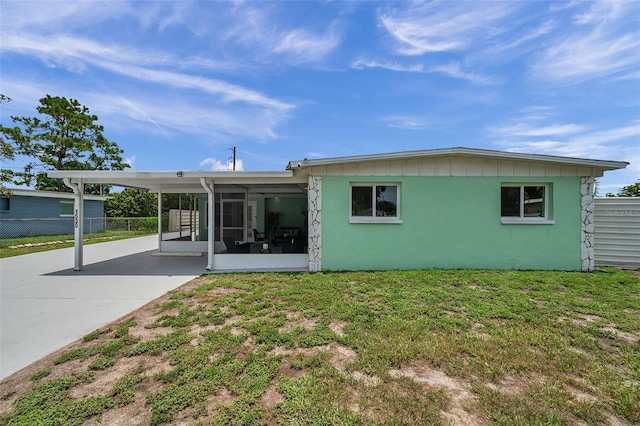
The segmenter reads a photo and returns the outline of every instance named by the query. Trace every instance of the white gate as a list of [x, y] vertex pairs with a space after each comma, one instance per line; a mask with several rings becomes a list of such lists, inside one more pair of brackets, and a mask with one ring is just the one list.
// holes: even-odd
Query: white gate
[[595, 199], [594, 240], [594, 250], [595, 264], [599, 266], [612, 266], [630, 268], [640, 268], [640, 198], [634, 197], [608, 197]]

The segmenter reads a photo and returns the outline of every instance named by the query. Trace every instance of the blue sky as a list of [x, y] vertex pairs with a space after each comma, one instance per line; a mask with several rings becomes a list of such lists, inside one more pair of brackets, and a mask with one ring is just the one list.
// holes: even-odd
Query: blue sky
[[[258, 2], [168, 1], [40, 2], [3, 0], [0, 4], [1, 92], [14, 100], [2, 106], [1, 122], [9, 126], [11, 115], [33, 116], [39, 99], [47, 94], [77, 99], [99, 117], [107, 138], [118, 143], [134, 170], [188, 170], [226, 168], [233, 145], [237, 147], [238, 168], [249, 170], [282, 170], [290, 160], [463, 146], [467, 147], [624, 161], [632, 163], [625, 170], [607, 173], [600, 181], [600, 196], [640, 180], [640, 1], [548, 2], [544, 1], [440, 2]], [[9, 166], [20, 168], [20, 159]]]

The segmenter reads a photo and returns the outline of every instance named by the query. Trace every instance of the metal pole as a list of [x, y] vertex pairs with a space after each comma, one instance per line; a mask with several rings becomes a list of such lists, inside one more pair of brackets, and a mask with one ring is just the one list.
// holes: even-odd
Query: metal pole
[[83, 196], [84, 189], [84, 185], [81, 179], [76, 182], [71, 182], [70, 178], [65, 178], [63, 183], [73, 190], [75, 196], [74, 201], [74, 271], [79, 271], [83, 269], [83, 246], [84, 212], [84, 200]]
[[201, 178], [200, 181], [202, 187], [207, 192], [208, 200], [208, 204], [207, 206], [208, 214], [204, 216], [208, 216], [207, 225], [208, 229], [207, 252], [208, 263], [206, 269], [209, 271], [214, 269], [214, 210], [215, 206], [214, 201], [214, 183], [212, 179], [208, 186], [205, 178]]
[[158, 201], [157, 205], [158, 213], [158, 250], [162, 252], [162, 193], [159, 189], [157, 196], [158, 194]]
[[179, 194], [179, 204], [178, 219], [179, 237], [181, 240], [182, 236], [182, 194]]

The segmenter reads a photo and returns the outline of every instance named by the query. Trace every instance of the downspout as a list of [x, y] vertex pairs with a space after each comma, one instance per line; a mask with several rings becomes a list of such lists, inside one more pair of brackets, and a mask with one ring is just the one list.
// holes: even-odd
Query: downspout
[[214, 269], [213, 263], [214, 261], [214, 191], [214, 184], [212, 180], [209, 187], [207, 184], [206, 180], [203, 176], [200, 180], [201, 185], [208, 194], [208, 204], [207, 211], [208, 215], [207, 228], [208, 226], [207, 253], [208, 262], [206, 270], [210, 271]]
[[74, 271], [81, 271], [83, 268], [83, 238], [84, 230], [83, 232], [84, 218], [84, 188], [82, 179], [78, 179], [77, 183], [72, 182], [70, 178], [64, 178], [63, 180], [64, 184], [73, 190], [75, 196], [74, 201]]

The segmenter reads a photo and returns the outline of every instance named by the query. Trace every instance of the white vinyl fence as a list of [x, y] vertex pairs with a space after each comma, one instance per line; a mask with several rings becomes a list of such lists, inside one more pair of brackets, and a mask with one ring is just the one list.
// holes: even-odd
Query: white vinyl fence
[[595, 199], [594, 240], [594, 249], [595, 265], [600, 266], [612, 266], [635, 269], [640, 268], [640, 197], [608, 197]]

